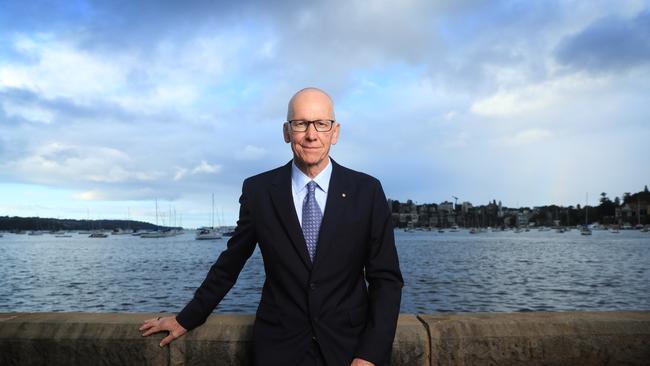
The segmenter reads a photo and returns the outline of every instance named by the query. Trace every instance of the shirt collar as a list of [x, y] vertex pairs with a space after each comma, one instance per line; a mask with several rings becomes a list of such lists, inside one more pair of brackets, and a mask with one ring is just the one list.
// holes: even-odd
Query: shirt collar
[[292, 161], [292, 170], [291, 174], [292, 184], [295, 192], [299, 192], [306, 187], [307, 183], [312, 180], [316, 182], [319, 188], [326, 193], [327, 193], [329, 186], [330, 179], [332, 171], [332, 165], [328, 156], [328, 163], [326, 167], [313, 179], [310, 178], [298, 168], [294, 161]]

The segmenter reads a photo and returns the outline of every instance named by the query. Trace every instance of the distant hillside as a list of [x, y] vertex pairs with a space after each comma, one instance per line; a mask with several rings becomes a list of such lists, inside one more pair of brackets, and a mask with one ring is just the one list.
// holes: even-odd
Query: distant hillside
[[158, 226], [146, 222], [127, 220], [85, 220], [63, 219], [32, 217], [18, 217], [0, 216], [0, 231], [19, 230], [45, 230], [49, 231], [54, 230], [99, 230], [101, 229], [110, 230], [118, 228], [124, 229], [143, 230], [151, 230], [164, 227]]

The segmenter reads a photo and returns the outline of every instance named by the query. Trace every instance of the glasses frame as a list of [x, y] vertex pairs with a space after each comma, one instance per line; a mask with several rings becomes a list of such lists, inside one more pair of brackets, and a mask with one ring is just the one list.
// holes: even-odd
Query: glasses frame
[[[314, 127], [315, 131], [320, 132], [328, 132], [332, 130], [336, 122], [336, 120], [325, 119], [311, 120], [313, 121], [299, 119], [295, 120], [288, 120], [287, 122], [291, 130], [297, 132], [304, 132], [308, 131], [310, 123]], [[318, 121], [328, 121], [332, 124], [330, 124], [330, 128], [326, 130], [319, 130], [316, 126], [316, 122], [320, 122]], [[298, 121], [307, 123], [307, 127], [304, 131], [298, 130], [295, 129], [292, 123], [293, 122], [298, 122]]]

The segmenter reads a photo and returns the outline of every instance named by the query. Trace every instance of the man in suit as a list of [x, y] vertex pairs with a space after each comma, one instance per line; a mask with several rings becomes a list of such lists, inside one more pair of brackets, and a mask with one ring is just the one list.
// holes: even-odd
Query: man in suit
[[191, 300], [177, 316], [146, 320], [140, 329], [145, 336], [162, 331], [170, 332], [160, 345], [165, 345], [203, 323], [234, 284], [243, 266], [258, 243], [263, 257], [266, 277], [254, 325], [253, 338], [253, 360], [257, 365], [324, 365], [337, 366], [388, 365], [399, 311], [403, 283], [395, 247], [391, 215], [380, 183], [375, 178], [343, 167], [329, 157], [330, 146], [337, 143], [341, 126], [335, 119], [332, 99], [324, 92], [315, 88], [306, 88], [295, 94], [289, 102], [287, 122], [283, 126], [284, 140], [292, 146], [293, 160], [284, 166], [246, 179], [243, 184], [237, 229]]

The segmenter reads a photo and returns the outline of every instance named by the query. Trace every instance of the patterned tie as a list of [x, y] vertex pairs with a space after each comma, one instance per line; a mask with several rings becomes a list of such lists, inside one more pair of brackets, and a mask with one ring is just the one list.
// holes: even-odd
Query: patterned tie
[[313, 181], [311, 181], [307, 184], [308, 192], [303, 202], [302, 213], [302, 227], [304, 236], [311, 261], [313, 262], [316, 251], [316, 248], [318, 240], [320, 226], [322, 219], [322, 214], [315, 197], [315, 191], [317, 184]]

